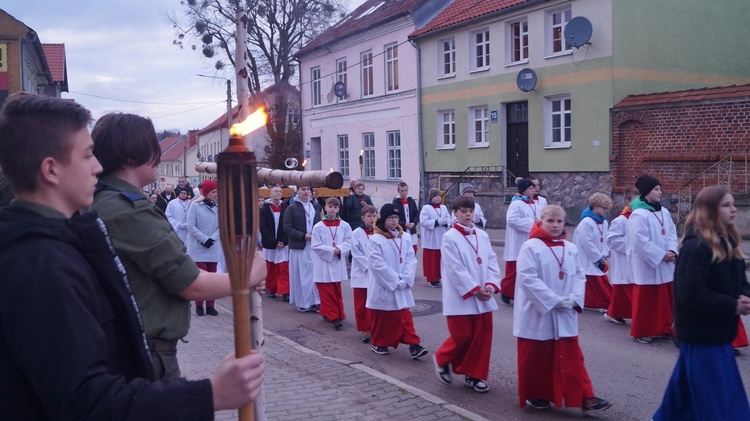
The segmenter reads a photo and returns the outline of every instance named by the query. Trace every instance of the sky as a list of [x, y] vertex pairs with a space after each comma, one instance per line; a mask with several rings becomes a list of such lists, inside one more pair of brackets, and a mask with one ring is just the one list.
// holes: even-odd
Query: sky
[[[91, 110], [94, 119], [113, 111], [139, 114], [151, 118], [157, 131], [176, 129], [184, 133], [191, 129], [201, 129], [227, 111], [226, 77], [232, 77], [232, 73], [217, 73], [213, 66], [215, 60], [205, 59], [199, 51], [194, 51], [186, 46], [183, 50], [173, 44], [174, 31], [166, 16], [169, 11], [182, 18], [180, 0], [139, 0], [117, 1], [87, 0], [3, 0], [0, 8], [35, 31], [42, 43], [65, 43], [69, 93], [63, 93], [63, 98], [71, 98]], [[349, 11], [358, 6], [365, 0], [349, 0]], [[221, 79], [199, 77], [195, 74], [214, 76]]]

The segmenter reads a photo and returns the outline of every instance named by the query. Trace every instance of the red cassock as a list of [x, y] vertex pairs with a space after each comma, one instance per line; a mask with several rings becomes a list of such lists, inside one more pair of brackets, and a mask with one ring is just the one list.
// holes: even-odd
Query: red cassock
[[441, 252], [439, 249], [429, 249], [423, 248], [423, 271], [426, 278], [427, 282], [435, 282], [439, 281], [441, 276], [440, 272]]
[[612, 299], [607, 310], [608, 315], [614, 318], [621, 318], [632, 319], [632, 306], [633, 284], [614, 284], [612, 287]]
[[319, 314], [329, 321], [340, 320], [345, 320], [344, 306], [342, 297], [341, 282], [329, 282], [327, 283], [316, 283], [320, 298], [321, 303], [320, 305]]
[[289, 276], [288, 261], [277, 263], [266, 261], [267, 274], [266, 275], [266, 289], [270, 292], [282, 295], [289, 294]]
[[735, 348], [747, 347], [749, 345], [748, 338], [744, 325], [740, 316], [738, 319], [738, 331], [737, 335], [735, 339], [732, 343], [732, 347]]
[[487, 379], [488, 377], [492, 338], [493, 324], [493, 316], [491, 311], [482, 314], [447, 316], [447, 324], [450, 335], [435, 353], [438, 365], [444, 366], [450, 363], [455, 373], [465, 375], [479, 379]]
[[515, 295], [514, 293], [515, 289], [516, 279], [516, 261], [505, 261], [505, 276], [502, 278], [500, 287], [502, 294], [513, 299]]
[[371, 330], [370, 310], [366, 308], [367, 292], [367, 288], [352, 288], [354, 300], [354, 304], [355, 318], [357, 326], [357, 330], [363, 332]]
[[595, 397], [591, 381], [584, 365], [584, 358], [579, 345], [577, 337], [567, 337], [556, 340], [534, 340], [522, 338], [517, 338], [518, 357], [518, 372], [519, 406], [524, 409], [528, 398], [544, 399], [551, 402], [558, 407], [581, 407], [584, 399]]
[[609, 307], [612, 299], [612, 286], [609, 281], [607, 275], [586, 275], [586, 287], [584, 303], [584, 307], [595, 309], [605, 309]]
[[421, 339], [416, 333], [413, 322], [411, 311], [407, 308], [399, 310], [382, 310], [370, 309], [370, 313], [372, 325], [371, 341], [374, 346], [397, 348], [400, 343], [411, 345], [420, 343]]
[[663, 336], [668, 334], [672, 334], [673, 310], [674, 302], [674, 282], [655, 285], [633, 285], [633, 314], [630, 334], [632, 337], [657, 336]]

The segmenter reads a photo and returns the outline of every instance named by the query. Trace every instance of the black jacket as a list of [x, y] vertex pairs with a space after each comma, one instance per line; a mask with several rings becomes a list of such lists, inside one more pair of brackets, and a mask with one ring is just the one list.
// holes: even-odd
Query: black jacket
[[165, 212], [168, 204], [170, 201], [176, 199], [179, 192], [178, 193], [174, 193], [174, 191], [171, 195], [167, 196], [166, 192], [162, 192], [157, 195], [157, 197], [156, 206], [160, 208], [163, 212]]
[[739, 316], [736, 315], [737, 298], [741, 295], [750, 296], [750, 288], [745, 275], [745, 261], [741, 259], [711, 263], [711, 248], [698, 236], [690, 228], [679, 252], [675, 273], [675, 330], [678, 338], [687, 342], [707, 344], [727, 344], [732, 342], [736, 336]]
[[284, 214], [289, 205], [288, 202], [282, 202], [281, 203], [281, 213], [280, 213], [278, 230], [274, 232], [275, 222], [270, 203], [266, 203], [260, 208], [259, 213], [261, 241], [262, 247], [266, 249], [276, 249], [278, 242], [282, 242], [284, 245], [288, 245], [288, 239], [283, 226]]
[[[409, 221], [405, 221], [405, 212], [400, 212], [401, 217], [399, 223], [403, 230], [412, 234], [417, 234], [417, 227], [419, 224], [419, 218], [420, 210], [417, 206], [416, 201], [412, 198], [408, 196]], [[400, 209], [403, 209], [403, 205], [399, 196], [398, 196], [393, 199], [392, 204]], [[405, 224], [408, 222], [412, 222], [415, 224], [413, 228], [407, 231]]]
[[345, 198], [340, 210], [340, 218], [348, 222], [352, 229], [353, 230], [362, 225], [361, 214], [362, 207], [366, 204], [373, 205], [371, 198], [364, 193], [361, 197], [354, 194]]
[[48, 218], [26, 207], [13, 206], [0, 210], [0, 263], [3, 273], [0, 283], [0, 411], [4, 419], [209, 419], [213, 417], [210, 382], [180, 379], [152, 381], [153, 371], [140, 321], [124, 270], [117, 261], [103, 222], [94, 212], [68, 219]]
[[[304, 249], [307, 242], [305, 239], [306, 229], [306, 214], [302, 204], [299, 200], [295, 200], [295, 202], [288, 206], [284, 213], [283, 224], [284, 231], [287, 237], [290, 249]], [[313, 226], [321, 220], [322, 209], [316, 201], [312, 201], [315, 209], [315, 213], [313, 222]]]

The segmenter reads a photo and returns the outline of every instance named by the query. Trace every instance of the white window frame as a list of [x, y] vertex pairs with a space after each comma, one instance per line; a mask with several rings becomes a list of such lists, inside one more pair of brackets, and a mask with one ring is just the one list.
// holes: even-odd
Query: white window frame
[[[506, 29], [506, 38], [507, 42], [506, 49], [506, 62], [508, 66], [528, 63], [529, 59], [529, 43], [528, 20], [525, 16], [524, 17], [508, 22]], [[520, 51], [518, 57], [516, 57], [517, 51]]]
[[[569, 4], [567, 7], [547, 11], [545, 18], [546, 34], [546, 51], [547, 57], [553, 57], [563, 55], [567, 55], [572, 53], [572, 46], [568, 45], [564, 37], [564, 29], [566, 24], [572, 17], [572, 10]], [[559, 15], [560, 21], [556, 23], [554, 19]], [[556, 43], [559, 44], [559, 50], [556, 50]]]
[[401, 162], [401, 142], [400, 131], [387, 131], [387, 145], [388, 167], [388, 180], [401, 180], [402, 169]]
[[451, 109], [452, 110], [441, 110], [437, 112], [437, 149], [455, 149], [456, 147], [455, 140], [456, 142], [455, 121], [455, 110]]
[[364, 151], [363, 156], [363, 170], [362, 179], [375, 179], [376, 174], [375, 169], [375, 137], [373, 132], [362, 133], [362, 150]]
[[[470, 32], [470, 53], [471, 59], [470, 68], [471, 72], [482, 71], [488, 70], [490, 67], [490, 45], [489, 28], [483, 28], [483, 29]], [[481, 34], [482, 39], [478, 41], [477, 36]], [[481, 54], [478, 50], [482, 49]]]
[[[572, 143], [572, 100], [570, 94], [562, 94], [548, 97], [545, 97], [544, 107], [545, 115], [545, 148], [570, 148]], [[559, 131], [559, 141], [554, 141], [555, 131]], [[555, 116], [559, 116], [559, 125], [555, 128]], [[554, 111], [555, 103], [560, 104], [560, 110]], [[566, 127], [566, 114], [569, 118], [569, 125]], [[566, 100], [569, 108], [565, 110]]]
[[349, 88], [348, 84], [347, 63], [347, 58], [341, 58], [336, 61], [336, 82], [343, 82], [346, 90], [346, 95], [342, 98], [337, 97], [337, 102], [345, 101], [348, 97], [348, 92]]
[[374, 76], [373, 71], [374, 71], [372, 51], [368, 50], [360, 54], [361, 72], [360, 70], [361, 82], [361, 93], [363, 98], [374, 95]]
[[384, 52], [385, 64], [385, 93], [397, 92], [399, 89], [398, 55], [398, 44], [396, 43], [385, 46]]
[[[488, 105], [482, 105], [480, 106], [470, 107], [468, 113], [469, 129], [468, 148], [489, 147], [489, 112]], [[481, 141], [477, 141], [477, 133], [481, 137]]]
[[[439, 67], [438, 72], [439, 78], [444, 78], [455, 77], [456, 71], [456, 57], [455, 38], [454, 38], [439, 40], [438, 43], [438, 59]], [[448, 67], [449, 72], [446, 72], [446, 67]]]
[[322, 104], [321, 78], [321, 70], [319, 65], [315, 67], [311, 68], [311, 103], [312, 107], [318, 106]]
[[344, 178], [349, 178], [350, 174], [349, 157], [349, 146], [348, 135], [344, 134], [345, 135], [337, 135], [337, 141], [338, 155], [339, 171]]

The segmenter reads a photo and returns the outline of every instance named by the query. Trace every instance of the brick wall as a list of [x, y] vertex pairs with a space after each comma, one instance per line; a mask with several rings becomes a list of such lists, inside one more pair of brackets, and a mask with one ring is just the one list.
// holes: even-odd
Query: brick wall
[[613, 176], [613, 191], [619, 192], [632, 185], [637, 177], [644, 173], [653, 175], [660, 179], [664, 191], [668, 195], [731, 153], [732, 157], [731, 169], [727, 164], [713, 169], [692, 183], [699, 190], [702, 185], [716, 184], [730, 172], [733, 191], [747, 192], [747, 160], [750, 154], [750, 99], [745, 98], [720, 101], [715, 100], [693, 103], [648, 105], [640, 105], [635, 109], [612, 109], [612, 154], [610, 158]]

